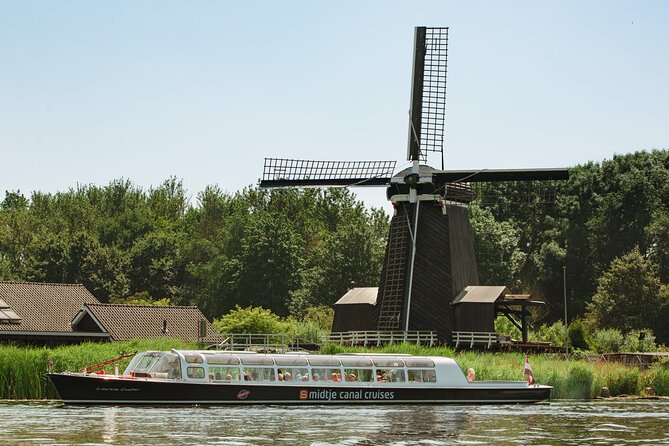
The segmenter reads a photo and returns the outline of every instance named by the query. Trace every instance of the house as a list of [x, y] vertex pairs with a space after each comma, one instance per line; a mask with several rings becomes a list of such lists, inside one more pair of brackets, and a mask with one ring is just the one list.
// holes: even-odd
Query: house
[[0, 342], [4, 343], [50, 345], [77, 343], [85, 341], [106, 341], [110, 339], [109, 333], [74, 332], [70, 324], [73, 317], [84, 304], [100, 303], [82, 284], [67, 284], [12, 282], [2, 281], [0, 286]]
[[196, 306], [151, 306], [95, 303], [84, 303], [71, 321], [73, 332], [105, 333], [114, 341], [121, 341], [134, 339], [167, 337], [180, 339], [188, 341], [200, 341], [204, 343], [221, 343], [222, 337]]
[[376, 327], [375, 321], [376, 317], [376, 303], [378, 291], [378, 287], [357, 287], [351, 289], [335, 303], [335, 310], [332, 328], [331, 332], [363, 331], [374, 330]]
[[82, 284], [62, 284], [0, 281], [0, 343], [35, 345], [57, 345], [78, 343], [86, 341], [115, 341], [164, 337], [207, 343], [221, 342], [221, 337], [204, 315], [195, 306], [174, 306], [162, 307], [102, 304]]

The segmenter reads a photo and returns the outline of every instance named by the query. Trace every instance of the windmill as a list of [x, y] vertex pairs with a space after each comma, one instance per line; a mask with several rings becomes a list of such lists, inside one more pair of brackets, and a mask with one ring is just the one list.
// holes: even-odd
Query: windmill
[[[567, 169], [455, 170], [444, 170], [443, 149], [447, 64], [448, 27], [415, 27], [415, 36], [407, 157], [412, 166], [395, 174], [395, 161], [327, 161], [266, 158], [260, 188], [298, 187], [369, 186], [385, 186], [395, 211], [391, 223], [378, 292], [373, 311], [366, 322], [369, 330], [386, 331], [436, 331], [440, 339], [448, 340], [453, 327], [452, 301], [466, 286], [480, 284], [474, 252], [473, 236], [466, 206], [473, 198], [471, 183], [503, 181], [534, 181], [567, 179]], [[427, 165], [428, 157], [440, 163], [440, 170]]]

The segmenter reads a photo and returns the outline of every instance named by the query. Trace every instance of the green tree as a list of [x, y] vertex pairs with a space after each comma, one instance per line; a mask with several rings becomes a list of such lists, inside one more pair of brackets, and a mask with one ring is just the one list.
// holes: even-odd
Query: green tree
[[221, 333], [226, 334], [246, 333], [251, 334], [286, 334], [294, 330], [294, 325], [287, 322], [270, 310], [259, 307], [250, 307], [243, 308], [237, 305], [228, 313], [213, 322], [214, 327]]
[[598, 280], [597, 291], [588, 307], [589, 311], [589, 316], [599, 328], [617, 328], [624, 332], [649, 328], [654, 329], [658, 321], [653, 320], [660, 302], [659, 297], [661, 285], [652, 263], [640, 253], [639, 249], [635, 247], [632, 251], [612, 261], [610, 267]]

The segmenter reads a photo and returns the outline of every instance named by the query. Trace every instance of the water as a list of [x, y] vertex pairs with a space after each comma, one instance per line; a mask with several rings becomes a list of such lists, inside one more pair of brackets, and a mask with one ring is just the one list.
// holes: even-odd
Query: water
[[599, 445], [620, 444], [669, 444], [669, 401], [614, 402], [562, 402], [549, 404], [514, 406], [403, 406], [306, 407], [284, 406], [160, 408], [152, 407], [66, 407], [54, 403], [0, 402], [0, 444], [53, 445], [72, 444], [79, 445], [176, 444], [249, 445], [287, 444], [294, 445], [435, 445], [458, 444], [472, 445], [503, 444], [542, 445], [549, 444]]

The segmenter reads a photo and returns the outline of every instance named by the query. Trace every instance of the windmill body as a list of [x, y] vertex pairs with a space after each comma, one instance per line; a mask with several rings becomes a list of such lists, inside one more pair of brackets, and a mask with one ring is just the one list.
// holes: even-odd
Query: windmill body
[[[260, 187], [386, 186], [386, 193], [394, 208], [376, 301], [365, 303], [373, 306], [365, 322], [359, 318], [346, 317], [342, 308], [336, 307], [333, 331], [366, 330], [388, 332], [435, 331], [441, 341], [450, 342], [454, 324], [453, 301], [465, 287], [480, 285], [474, 250], [473, 232], [469, 220], [467, 206], [473, 196], [470, 183], [480, 181], [528, 181], [567, 178], [567, 169], [456, 171], [443, 170], [443, 144], [446, 88], [448, 28], [416, 27], [415, 32], [412, 90], [407, 157], [412, 166], [394, 174], [395, 163], [391, 161], [316, 161], [267, 158]], [[431, 162], [441, 162], [441, 170], [428, 166], [428, 154]], [[355, 319], [355, 328], [346, 322]], [[354, 303], [354, 299], [345, 298], [346, 303]]]

